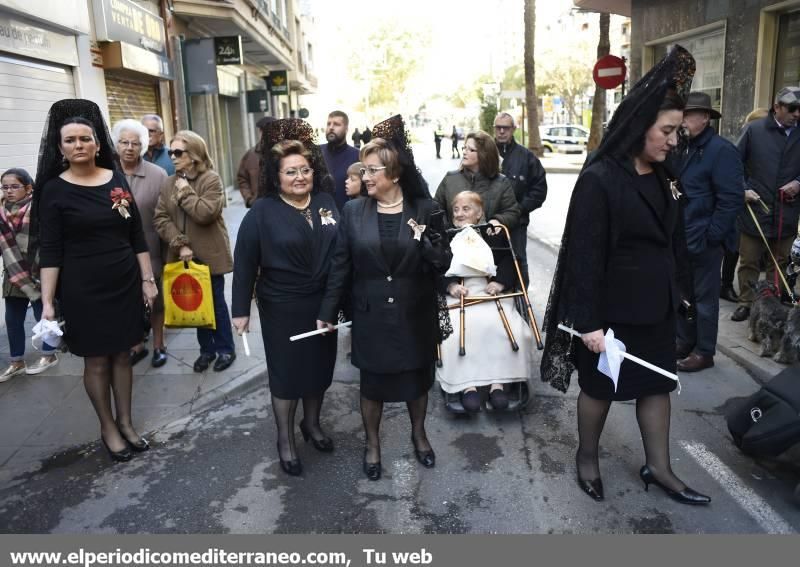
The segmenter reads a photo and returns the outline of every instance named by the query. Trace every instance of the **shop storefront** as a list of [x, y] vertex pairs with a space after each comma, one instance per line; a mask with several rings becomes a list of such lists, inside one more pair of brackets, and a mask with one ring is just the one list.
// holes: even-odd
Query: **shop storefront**
[[165, 118], [165, 123], [170, 124], [169, 84], [173, 77], [172, 65], [168, 57], [165, 27], [161, 18], [129, 0], [93, 0], [96, 34], [102, 54], [106, 92], [111, 124], [123, 118], [139, 119], [143, 114], [158, 114]]
[[31, 173], [35, 172], [40, 140], [47, 113], [53, 102], [65, 98], [74, 98], [76, 93], [73, 68], [78, 65], [78, 55], [75, 36], [17, 14], [7, 12], [0, 8], [0, 171], [12, 167], [23, 167]]

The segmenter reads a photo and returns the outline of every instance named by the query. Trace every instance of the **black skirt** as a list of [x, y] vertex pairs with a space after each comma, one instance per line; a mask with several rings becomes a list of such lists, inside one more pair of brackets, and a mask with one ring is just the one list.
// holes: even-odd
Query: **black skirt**
[[[580, 340], [576, 340], [576, 363], [580, 389], [592, 398], [601, 400], [624, 401], [652, 395], [668, 393], [677, 388], [677, 382], [629, 360], [624, 360], [621, 366], [616, 393], [610, 378], [597, 370], [599, 354], [592, 353]], [[674, 315], [670, 314], [665, 320], [653, 325], [624, 325], [615, 323], [611, 325], [616, 337], [625, 344], [627, 352], [670, 372], [676, 373], [675, 342], [676, 331]], [[604, 333], [609, 328], [605, 326]]]
[[280, 399], [294, 400], [304, 397], [320, 397], [331, 385], [337, 350], [337, 332], [319, 335], [293, 342], [288, 341], [290, 336], [315, 329], [323, 292], [309, 296], [305, 296], [296, 300], [270, 301], [259, 298], [258, 304], [267, 364], [270, 391], [272, 395]]
[[404, 372], [384, 374], [371, 372], [363, 370], [360, 371], [360, 395], [369, 400], [385, 402], [406, 402], [416, 400], [430, 389], [434, 381], [434, 368], [432, 364], [428, 367]]

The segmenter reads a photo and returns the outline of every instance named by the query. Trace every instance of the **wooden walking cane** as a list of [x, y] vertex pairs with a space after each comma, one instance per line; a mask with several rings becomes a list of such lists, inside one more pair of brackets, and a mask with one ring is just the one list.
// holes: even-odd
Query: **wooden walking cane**
[[[459, 356], [465, 356], [465, 299], [465, 295], [461, 295], [460, 302], [460, 326], [459, 349]], [[462, 278], [459, 283], [463, 286], [465, 280]]]
[[496, 299], [495, 301], [498, 311], [508, 338], [511, 344], [511, 349], [516, 352], [520, 349], [516, 341], [500, 299]]
[[522, 289], [522, 293], [524, 300], [526, 311], [528, 315], [532, 331], [533, 331], [538, 350], [543, 350], [544, 346], [541, 339], [541, 335], [539, 331], [526, 288], [525, 281], [522, 275], [518, 260], [512, 244], [509, 230], [505, 225], [499, 224], [498, 226], [502, 228], [505, 234], [511, 252], [512, 258], [520, 285]]

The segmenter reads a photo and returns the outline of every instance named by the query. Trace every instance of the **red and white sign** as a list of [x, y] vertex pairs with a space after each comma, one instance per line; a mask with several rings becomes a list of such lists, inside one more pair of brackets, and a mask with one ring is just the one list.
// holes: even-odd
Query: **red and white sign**
[[605, 55], [598, 60], [595, 65], [593, 71], [593, 78], [596, 85], [605, 89], [614, 89], [623, 83], [625, 79], [627, 70], [624, 59], [611, 55]]

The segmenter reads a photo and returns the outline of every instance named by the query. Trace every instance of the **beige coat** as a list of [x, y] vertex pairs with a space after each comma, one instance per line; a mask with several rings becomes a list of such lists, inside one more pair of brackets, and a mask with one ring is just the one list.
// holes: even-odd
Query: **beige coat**
[[148, 247], [153, 273], [159, 278], [163, 268], [163, 243], [155, 229], [153, 222], [156, 207], [159, 199], [161, 188], [168, 176], [163, 168], [141, 159], [138, 166], [132, 175], [125, 175], [140, 215], [143, 230]]
[[199, 174], [193, 179], [188, 179], [191, 188], [181, 193], [175, 188], [176, 175], [169, 176], [162, 186], [154, 218], [155, 229], [168, 246], [166, 263], [179, 261], [179, 250], [184, 244], [192, 249], [195, 258], [208, 265], [212, 275], [220, 275], [231, 272], [233, 267], [228, 231], [222, 215], [225, 197], [221, 180], [218, 174], [210, 170]]

